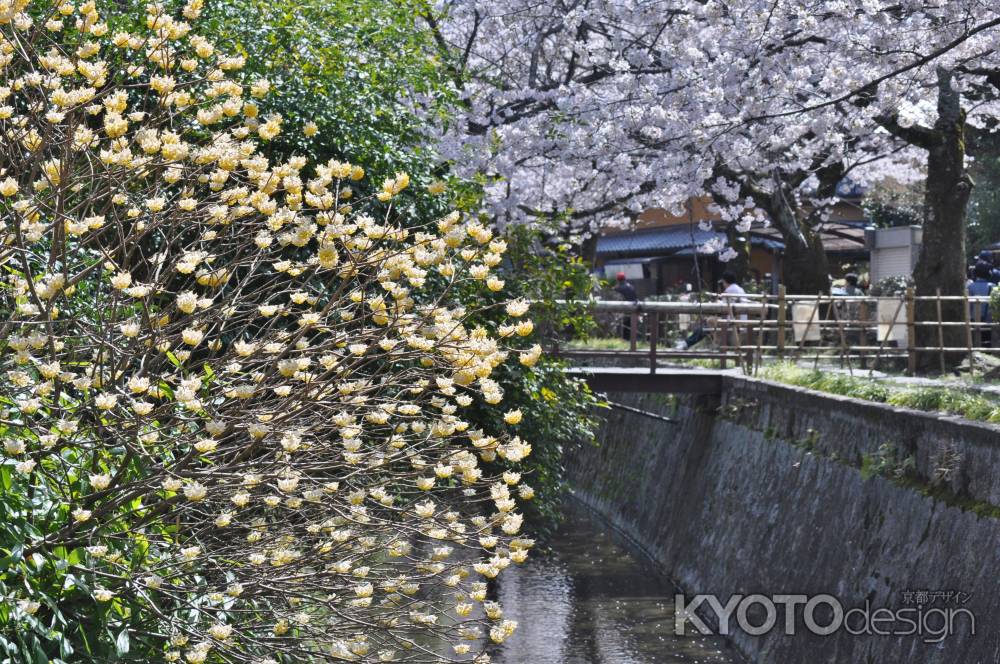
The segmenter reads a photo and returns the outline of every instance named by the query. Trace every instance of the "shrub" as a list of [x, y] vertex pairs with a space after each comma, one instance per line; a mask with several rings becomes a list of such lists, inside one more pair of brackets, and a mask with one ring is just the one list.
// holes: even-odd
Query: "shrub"
[[912, 277], [908, 275], [886, 277], [872, 285], [869, 292], [870, 295], [880, 297], [886, 297], [903, 295], [907, 288], [912, 287], [914, 284]]
[[825, 392], [849, 396], [924, 411], [938, 411], [956, 414], [968, 419], [993, 422], [1000, 421], [1000, 411], [995, 400], [958, 389], [946, 387], [897, 388], [880, 381], [803, 369], [791, 363], [780, 363], [763, 369], [761, 374], [764, 378]]
[[942, 406], [942, 393], [938, 390], [931, 388], [919, 388], [921, 389], [903, 390], [896, 392], [890, 396], [887, 402], [892, 405], [920, 410], [929, 411], [940, 410]]
[[541, 351], [522, 340], [533, 331], [524, 300], [488, 304], [507, 318], [489, 330], [475, 323], [484, 313], [456, 304], [456, 290], [501, 291], [504, 283], [491, 273], [506, 248], [488, 229], [455, 213], [431, 222], [398, 219], [393, 202], [411, 183], [400, 173], [368, 192], [362, 167], [334, 161], [312, 165], [297, 156], [272, 164], [258, 149], [285, 129], [281, 116], [259, 117], [257, 102], [271, 87], [259, 79], [246, 90], [229, 77], [244, 61], [221, 53], [196, 28], [202, 0], [190, 0], [177, 17], [151, 3], [140, 26], [129, 16], [100, 17], [92, 1], [81, 5], [17, 0], [0, 8], [5, 171], [0, 176], [4, 327], [0, 403], [4, 457], [0, 472], [5, 520], [0, 529], [0, 652], [17, 662], [119, 661], [256, 662], [429, 658], [428, 642], [453, 644], [455, 653], [475, 655], [485, 637], [501, 642], [516, 626], [485, 600], [487, 581], [528, 554], [515, 497], [532, 495], [514, 472], [492, 477], [486, 462], [518, 463], [532, 448], [515, 434], [520, 414], [510, 411], [492, 435], [472, 428], [461, 412], [474, 404], [498, 410], [504, 389], [493, 377], [509, 358], [531, 366]]

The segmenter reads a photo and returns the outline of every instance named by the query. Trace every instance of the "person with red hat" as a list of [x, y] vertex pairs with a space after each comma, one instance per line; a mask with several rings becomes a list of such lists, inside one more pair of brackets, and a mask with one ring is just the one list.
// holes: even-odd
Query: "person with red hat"
[[624, 299], [628, 301], [637, 302], [638, 300], [637, 292], [634, 286], [628, 281], [624, 272], [619, 271], [616, 275], [617, 284], [614, 289], [617, 292], [622, 295]]

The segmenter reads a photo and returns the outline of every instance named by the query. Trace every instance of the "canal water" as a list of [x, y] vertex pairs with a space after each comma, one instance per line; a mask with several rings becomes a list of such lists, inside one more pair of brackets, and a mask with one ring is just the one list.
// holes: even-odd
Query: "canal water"
[[494, 664], [728, 664], [742, 661], [723, 639], [689, 634], [682, 637], [674, 635], [674, 588], [647, 559], [601, 518], [573, 498], [565, 502], [566, 519], [552, 536], [539, 543], [539, 550], [523, 565], [509, 568], [500, 576], [498, 594], [505, 616], [518, 621], [519, 627], [513, 636], [491, 653]]

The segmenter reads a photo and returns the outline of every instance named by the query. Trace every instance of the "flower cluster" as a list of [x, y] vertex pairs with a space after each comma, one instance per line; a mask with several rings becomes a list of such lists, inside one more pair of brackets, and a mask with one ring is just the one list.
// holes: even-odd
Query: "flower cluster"
[[[446, 643], [451, 657], [478, 658], [485, 642], [505, 640], [516, 626], [486, 600], [486, 581], [528, 555], [516, 501], [533, 495], [515, 471], [491, 478], [488, 461], [518, 462], [532, 447], [515, 434], [520, 411], [506, 413], [507, 438], [474, 430], [461, 412], [478, 401], [501, 406], [504, 388], [491, 376], [504, 361], [537, 362], [541, 348], [513, 350], [510, 342], [533, 333], [525, 301], [499, 303], [511, 320], [493, 331], [466, 323], [472, 313], [449, 295], [458, 284], [499, 292], [504, 284], [492, 274], [507, 247], [490, 230], [455, 213], [429, 223], [397, 219], [393, 203], [411, 184], [403, 172], [369, 190], [362, 167], [347, 163], [310, 164], [300, 157], [273, 164], [259, 149], [285, 129], [280, 116], [260, 117], [255, 100], [270, 93], [268, 81], [239, 82], [242, 58], [225, 55], [195, 29], [203, 0], [190, 0], [176, 16], [152, 2], [140, 22], [100, 15], [94, 2], [4, 0], [0, 2], [0, 128], [2, 143], [0, 258], [4, 270], [1, 408], [5, 465], [14, 468], [11, 490], [35, 497], [33, 519], [48, 524], [21, 541], [23, 556], [70, 579], [64, 586], [87, 598], [75, 619], [84, 624], [87, 613], [123, 616], [124, 633], [152, 659], [183, 662], [386, 661], [433, 658]], [[17, 581], [4, 585], [15, 622], [62, 609]]]
[[[485, 192], [497, 215], [512, 222], [538, 223], [548, 217], [563, 223], [562, 237], [583, 238], [610, 224], [625, 224], [648, 208], [663, 208], [681, 216], [690, 197], [711, 197], [723, 222], [746, 226], [746, 215], [764, 208], [741, 184], [818, 209], [828, 208], [831, 193], [817, 183], [817, 175], [839, 180], [848, 171], [855, 183], [919, 180], [927, 158], [917, 149], [905, 149], [939, 120], [933, 91], [943, 86], [959, 93], [970, 125], [992, 131], [1000, 117], [1000, 89], [997, 85], [1000, 5], [982, 0], [901, 3], [891, 0], [674, 1], [604, 0], [566, 5], [528, 0], [455, 0], [439, 4], [434, 36], [453, 50], [449, 66], [459, 71], [461, 106], [441, 127], [435, 146], [461, 175], [492, 175]], [[721, 244], [705, 244], [702, 251], [727, 253]], [[797, 237], [794, 229], [786, 233], [786, 245]]]

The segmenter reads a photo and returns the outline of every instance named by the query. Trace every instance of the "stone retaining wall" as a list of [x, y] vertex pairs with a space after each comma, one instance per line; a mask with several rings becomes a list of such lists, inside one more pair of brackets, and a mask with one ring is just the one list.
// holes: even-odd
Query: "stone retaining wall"
[[[967, 619], [956, 622], [956, 634], [935, 645], [918, 637], [856, 636], [841, 630], [825, 638], [804, 633], [799, 606], [797, 635], [787, 636], [779, 626], [761, 637], [735, 632], [732, 640], [750, 661], [771, 664], [893, 664], [907, 662], [935, 664], [995, 664], [1000, 661], [1000, 507], [1000, 428], [864, 402], [761, 381], [727, 377], [722, 397], [672, 400], [659, 395], [610, 395], [614, 401], [680, 419], [678, 425], [620, 410], [609, 411], [597, 446], [577, 450], [567, 461], [576, 494], [637, 541], [688, 594], [718, 594], [723, 603], [733, 594], [831, 594], [848, 607], [917, 608], [915, 591], [960, 591], [972, 595], [964, 605], [976, 615], [976, 636], [970, 636]], [[923, 608], [949, 607], [941, 599]]]

